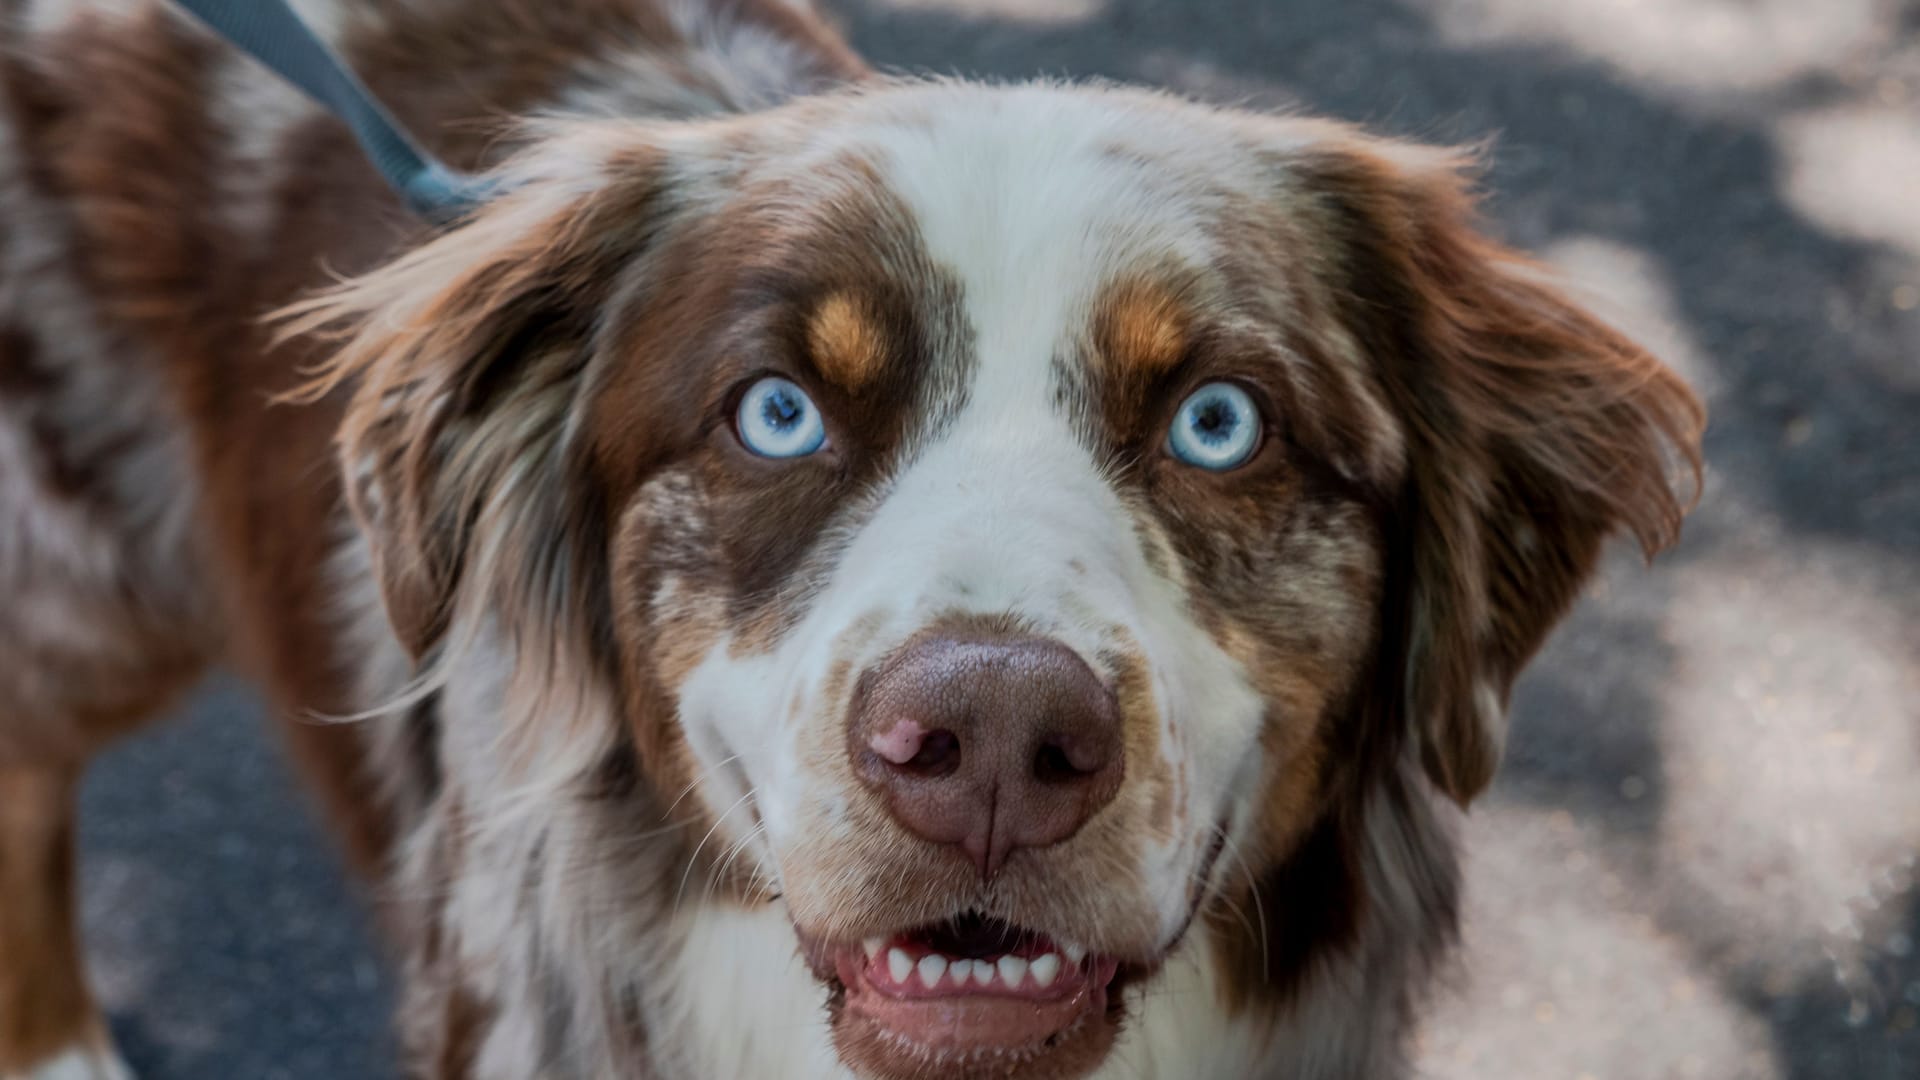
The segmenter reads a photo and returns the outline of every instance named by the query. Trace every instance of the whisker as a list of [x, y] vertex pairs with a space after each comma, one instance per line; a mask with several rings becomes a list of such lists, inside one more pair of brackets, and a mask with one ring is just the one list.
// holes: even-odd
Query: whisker
[[750, 788], [724, 812], [718, 816], [689, 857], [677, 890], [672, 914], [677, 917], [687, 883], [705, 845], [719, 829], [726, 818], [756, 793], [757, 788]]
[[1227, 832], [1216, 825], [1213, 829], [1222, 841], [1223, 849], [1239, 866], [1249, 888], [1256, 910], [1261, 952], [1263, 982], [1270, 979], [1271, 973], [1268, 969], [1271, 944], [1268, 935], [1268, 923], [1261, 894], [1259, 879], [1233, 839]]
[[711, 900], [715, 889], [726, 875], [732, 864], [753, 840], [765, 832], [765, 824], [761, 823], [756, 825], [731, 846], [708, 875], [707, 887], [703, 895], [703, 902]]
[[702, 772], [692, 781], [683, 790], [662, 814], [662, 819], [670, 817], [679, 804], [707, 778], [720, 769], [739, 760], [741, 755], [737, 752], [728, 756]]

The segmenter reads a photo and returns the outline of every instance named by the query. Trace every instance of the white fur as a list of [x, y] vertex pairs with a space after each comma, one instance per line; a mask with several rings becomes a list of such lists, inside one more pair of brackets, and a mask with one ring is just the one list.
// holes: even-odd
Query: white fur
[[214, 123], [226, 138], [222, 162], [214, 177], [221, 190], [214, 207], [231, 233], [232, 241], [244, 252], [258, 252], [268, 244], [289, 156], [285, 137], [320, 109], [288, 83], [253, 60], [232, 51], [217, 62], [209, 105]]
[[1268, 1041], [1257, 1026], [1220, 1008], [1222, 989], [1212, 950], [1202, 941], [1190, 941], [1167, 960], [1166, 967], [1145, 991], [1145, 999], [1134, 1003], [1131, 1019], [1102, 1068], [1096, 1071], [1091, 1080], [1235, 1080], [1264, 1075], [1259, 1067], [1268, 1052]]
[[663, 1063], [668, 1075], [710, 1077], [802, 1077], [835, 1080], [851, 1075], [839, 1062], [830, 1040], [821, 988], [800, 957], [791, 924], [779, 904], [746, 911], [730, 906], [689, 905], [669, 933], [678, 941], [678, 952], [666, 972], [675, 992], [667, 998], [664, 1029], [674, 1033], [672, 1059]]
[[29, 0], [27, 5], [24, 32], [30, 36], [60, 32], [82, 16], [123, 18], [151, 7], [151, 0]]
[[0, 1080], [133, 1080], [134, 1073], [112, 1049], [88, 1045], [72, 1047], [33, 1067], [23, 1074], [8, 1073], [0, 1075]]
[[664, 0], [664, 8], [683, 44], [668, 46], [671, 64], [653, 50], [619, 50], [595, 62], [578, 65], [556, 108], [557, 112], [595, 117], [688, 117], [768, 108], [825, 81], [813, 51], [754, 23], [717, 9], [705, 0]]

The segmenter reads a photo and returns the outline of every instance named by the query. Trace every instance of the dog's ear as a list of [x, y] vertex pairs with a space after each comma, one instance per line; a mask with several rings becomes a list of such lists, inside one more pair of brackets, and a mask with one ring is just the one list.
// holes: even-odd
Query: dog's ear
[[1681, 379], [1650, 354], [1555, 291], [1542, 269], [1483, 235], [1475, 218], [1467, 156], [1345, 134], [1292, 156], [1291, 166], [1339, 239], [1338, 300], [1346, 327], [1359, 338], [1405, 430], [1408, 469], [1393, 516], [1403, 610], [1389, 620], [1404, 638], [1391, 652], [1405, 665], [1404, 701], [1428, 773], [1439, 788], [1464, 805], [1490, 783], [1501, 757], [1511, 682], [1576, 596], [1609, 534], [1630, 530], [1649, 557], [1676, 539], [1680, 521], [1699, 485], [1703, 409]]
[[586, 136], [536, 151], [532, 165], [502, 181], [509, 189], [462, 224], [384, 266], [286, 311], [287, 333], [332, 335], [334, 348], [304, 396], [348, 395], [337, 441], [349, 504], [370, 545], [375, 572], [393, 629], [417, 661], [459, 645], [481, 626], [507, 633], [522, 656], [540, 649], [534, 668], [595, 654], [606, 638], [605, 511], [574, 428], [607, 306], [627, 267], [660, 226], [660, 156], [640, 146], [602, 147]]

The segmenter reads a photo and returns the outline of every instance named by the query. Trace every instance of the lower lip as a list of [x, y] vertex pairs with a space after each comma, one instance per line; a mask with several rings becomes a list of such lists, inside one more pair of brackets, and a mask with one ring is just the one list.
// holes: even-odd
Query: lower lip
[[1037, 1047], [1105, 1013], [1109, 986], [1118, 970], [1117, 960], [1090, 956], [1078, 964], [1065, 963], [1050, 985], [1042, 988], [1029, 976], [1017, 987], [1008, 987], [998, 972], [985, 984], [971, 977], [962, 982], [953, 978], [952, 967], [929, 987], [917, 963], [906, 979], [896, 980], [889, 968], [887, 947], [870, 956], [856, 945], [840, 950], [835, 962], [836, 973], [846, 988], [845, 1009], [887, 1034], [935, 1054], [973, 1054], [1015, 1051]]

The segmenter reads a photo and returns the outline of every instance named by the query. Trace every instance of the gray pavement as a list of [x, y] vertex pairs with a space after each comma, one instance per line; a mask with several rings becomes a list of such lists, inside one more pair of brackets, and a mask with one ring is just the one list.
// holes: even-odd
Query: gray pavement
[[[1560, 266], [1593, 304], [1659, 348], [1703, 389], [1711, 409], [1708, 493], [1679, 548], [1648, 573], [1624, 550], [1519, 687], [1509, 764], [1472, 819], [1467, 949], [1421, 1038], [1424, 1074], [1437, 1078], [1893, 1080], [1920, 1074], [1920, 508], [1920, 2], [1892, 0], [828, 0], [869, 58], [904, 69], [1010, 76], [1071, 73], [1166, 85], [1215, 99], [1309, 108], [1410, 136], [1451, 141], [1495, 136], [1491, 214], [1506, 236]], [[219, 682], [167, 727], [129, 742], [102, 761], [86, 785], [83, 870], [93, 967], [129, 1056], [148, 1078], [387, 1078], [386, 981], [365, 939], [363, 915], [301, 803], [253, 697]]]

